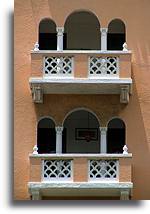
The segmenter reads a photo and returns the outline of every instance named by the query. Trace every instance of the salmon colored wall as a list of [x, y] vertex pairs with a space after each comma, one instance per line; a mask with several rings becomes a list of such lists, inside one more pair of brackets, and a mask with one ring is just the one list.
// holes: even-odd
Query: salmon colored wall
[[[101, 121], [101, 126], [107, 125], [107, 120], [114, 116], [120, 116], [126, 122], [127, 130], [127, 143], [129, 151], [133, 153], [132, 164], [132, 180], [134, 184], [133, 199], [150, 199], [150, 187], [149, 183], [150, 175], [150, 170], [149, 166], [150, 160], [150, 86], [149, 80], [150, 64], [150, 30], [149, 25], [150, 15], [149, 11], [150, 5], [150, 0], [144, 0], [115, 0], [108, 1], [98, 0], [81, 0], [71, 1], [65, 0], [61, 1], [57, 0], [35, 0], [31, 1], [15, 0], [15, 14], [14, 19], [15, 23], [14, 30], [15, 35], [14, 48], [14, 72], [14, 137], [14, 199], [19, 200], [28, 200], [29, 196], [27, 186], [30, 174], [29, 169], [29, 160], [28, 156], [36, 142], [36, 122], [40, 116], [49, 115], [55, 118], [57, 125], [62, 123], [65, 115], [74, 108], [82, 107], [86, 107], [94, 111]], [[56, 21], [57, 26], [63, 26], [66, 18], [73, 10], [85, 9], [92, 11], [96, 14], [100, 21], [101, 27], [106, 27], [111, 20], [115, 18], [120, 18], [124, 21], [126, 25], [127, 41], [129, 49], [133, 51], [132, 59], [133, 94], [128, 105], [120, 105], [118, 96], [105, 95], [44, 95], [44, 104], [33, 104], [28, 80], [31, 74], [31, 61], [30, 50], [33, 49], [34, 44], [37, 40], [38, 24], [41, 19], [45, 17], [49, 17]]]

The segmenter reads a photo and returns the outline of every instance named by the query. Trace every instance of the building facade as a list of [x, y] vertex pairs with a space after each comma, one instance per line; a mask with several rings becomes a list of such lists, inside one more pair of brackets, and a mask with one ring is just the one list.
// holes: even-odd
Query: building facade
[[150, 61], [150, 31], [148, 27], [150, 2], [146, 0], [125, 0], [121, 1], [117, 0], [106, 1], [98, 0], [53, 1], [47, 0], [15, 0], [14, 27], [15, 38], [14, 49], [15, 53], [14, 94], [14, 129], [15, 133], [14, 146], [14, 200], [85, 199], [100, 199], [135, 200], [150, 199], [150, 187], [149, 183], [150, 175], [149, 163], [150, 159], [150, 112], [150, 94], [149, 83]]

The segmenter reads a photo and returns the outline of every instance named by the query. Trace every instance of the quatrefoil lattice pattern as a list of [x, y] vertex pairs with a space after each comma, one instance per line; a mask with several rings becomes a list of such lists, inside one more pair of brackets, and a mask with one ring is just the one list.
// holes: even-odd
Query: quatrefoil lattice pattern
[[57, 75], [72, 75], [73, 69], [73, 58], [68, 56], [66, 57], [45, 57], [44, 60], [44, 75], [47, 76], [54, 75], [52, 76]]
[[90, 57], [90, 63], [89, 70], [89, 74], [93, 76], [93, 75], [108, 76], [118, 76], [119, 72], [118, 65], [118, 57]]
[[44, 172], [43, 172], [44, 174], [43, 179], [46, 180], [65, 179], [66, 181], [67, 179], [71, 179], [72, 175], [72, 173], [71, 160], [44, 160]]
[[94, 179], [100, 179], [104, 180], [109, 179], [117, 179], [118, 173], [118, 161], [116, 160], [90, 160], [89, 167], [89, 177], [91, 180]]

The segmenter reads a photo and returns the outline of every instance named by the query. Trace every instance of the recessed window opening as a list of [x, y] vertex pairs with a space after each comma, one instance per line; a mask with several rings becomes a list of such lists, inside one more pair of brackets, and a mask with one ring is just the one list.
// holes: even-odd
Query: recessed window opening
[[116, 119], [112, 119], [108, 124], [107, 137], [107, 153], [122, 153], [123, 151], [123, 147], [125, 144], [125, 123], [120, 119], [118, 118], [114, 118]]
[[56, 26], [55, 22], [48, 18], [44, 19], [40, 22], [39, 27], [39, 49], [42, 50], [56, 50], [57, 48], [57, 39]]
[[109, 24], [108, 26], [107, 43], [107, 49], [110, 50], [122, 50], [123, 48], [123, 44], [125, 43], [126, 39], [125, 24], [119, 19], [114, 19], [116, 20], [112, 20]]
[[70, 15], [69, 16], [66, 21], [64, 26], [66, 37], [63, 38], [68, 40], [63, 43], [67, 44], [64, 46], [64, 49], [73, 50], [96, 50], [100, 49], [100, 26], [99, 22], [97, 18], [92, 12], [84, 11], [78, 11], [80, 12], [75, 12]]
[[37, 142], [38, 152], [39, 154], [54, 153], [56, 152], [56, 138], [55, 123], [49, 118], [44, 118], [40, 120], [38, 124], [37, 131]]
[[63, 132], [65, 137], [63, 137], [63, 148], [65, 148], [62, 153], [99, 153], [100, 149], [100, 144], [99, 127], [99, 123], [95, 115], [90, 112], [86, 110], [77, 110], [68, 115], [64, 122], [64, 130]]

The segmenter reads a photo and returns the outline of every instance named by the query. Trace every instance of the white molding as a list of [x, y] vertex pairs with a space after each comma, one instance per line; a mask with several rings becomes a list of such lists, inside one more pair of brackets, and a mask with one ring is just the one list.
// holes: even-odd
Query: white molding
[[40, 54], [38, 55], [43, 54], [41, 55], [50, 54], [61, 54], [61, 55], [65, 54], [63, 55], [68, 54], [90, 54], [88, 55], [92, 54], [107, 55], [125, 55], [132, 54], [132, 51], [131, 50], [125, 51], [121, 51], [113, 50], [115, 51], [105, 50], [64, 50], [60, 51], [54, 50], [41, 50], [37, 51], [31, 50], [31, 52], [30, 50], [31, 54]]
[[33, 102], [38, 103], [43, 103], [43, 89], [41, 85], [39, 84], [34, 84], [36, 85], [32, 85], [31, 88]]
[[130, 90], [128, 85], [121, 85], [120, 88], [120, 103], [125, 103], [125, 104], [129, 103], [129, 94]]
[[86, 154], [82, 153], [78, 154], [76, 153], [60, 154], [35, 154], [35, 155], [31, 153], [29, 155], [30, 158], [43, 158], [41, 159], [50, 158], [56, 158], [61, 159], [70, 158], [72, 159], [77, 157], [81, 157], [90, 158], [88, 159], [92, 158], [101, 159], [101, 158], [106, 159], [110, 159], [125, 158], [132, 158], [132, 153], [124, 154], [120, 153], [122, 154], [104, 154], [100, 153], [96, 154]]
[[93, 83], [110, 84], [108, 83], [121, 84], [132, 84], [132, 79], [130, 78], [109, 78], [97, 79], [81, 78], [59, 78], [61, 79], [57, 78], [58, 79], [54, 78], [50, 78], [36, 77], [31, 77], [29, 78], [29, 82], [30, 84], [34, 83], [33, 84], [37, 83], [38, 84], [43, 83], [41, 84], [48, 83], [84, 83], [82, 84], [87, 83], [91, 84]]
[[111, 188], [120, 189], [132, 189], [133, 187], [133, 183], [131, 182], [103, 182], [105, 183], [97, 182], [71, 182], [59, 183], [53, 182], [55, 183], [47, 182], [28, 182], [28, 187], [31, 191], [31, 189], [36, 189], [53, 188], [61, 188], [65, 189], [74, 188], [79, 188], [87, 189], [91, 188], [96, 189], [98, 188], [103, 189]]
[[130, 193], [129, 189], [123, 189], [125, 190], [121, 190], [120, 193], [120, 200], [129, 200], [129, 197]]

